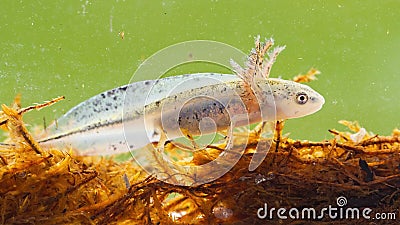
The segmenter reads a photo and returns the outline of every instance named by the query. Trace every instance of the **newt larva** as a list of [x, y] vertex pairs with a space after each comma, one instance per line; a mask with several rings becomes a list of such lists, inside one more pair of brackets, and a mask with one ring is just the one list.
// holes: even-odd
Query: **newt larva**
[[[269, 58], [264, 61], [264, 55], [272, 44], [272, 38], [262, 45], [258, 42], [259, 49], [253, 49], [244, 70], [237, 63], [231, 63], [236, 74], [196, 73], [133, 83], [104, 92], [89, 99], [74, 107], [47, 129], [46, 135], [38, 142], [43, 146], [61, 146], [74, 148], [81, 155], [105, 155], [128, 152], [158, 141], [165, 136], [169, 140], [183, 136], [187, 134], [194, 135], [226, 130], [230, 125], [241, 126], [269, 120], [279, 120], [297, 118], [312, 114], [319, 110], [325, 102], [324, 97], [306, 85], [287, 80], [275, 78], [269, 78], [269, 72], [276, 57], [283, 48], [277, 48], [268, 54]], [[272, 117], [262, 115], [261, 110], [274, 111]], [[261, 96], [262, 104], [260, 100], [257, 96]], [[235, 118], [234, 124], [231, 118]]]

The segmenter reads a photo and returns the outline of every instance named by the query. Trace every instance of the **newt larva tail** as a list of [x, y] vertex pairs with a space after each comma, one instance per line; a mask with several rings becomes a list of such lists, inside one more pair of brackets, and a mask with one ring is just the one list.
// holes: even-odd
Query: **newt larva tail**
[[[234, 75], [205, 73], [201, 74], [191, 74], [164, 78], [157, 80], [150, 80], [133, 83], [104, 92], [89, 99], [79, 104], [71, 109], [54, 123], [48, 127], [39, 142], [41, 145], [67, 147], [71, 147], [77, 150], [78, 153], [84, 155], [107, 155], [125, 152], [142, 147], [152, 142], [159, 141], [148, 139], [154, 131], [150, 129], [146, 132], [146, 128], [143, 122], [143, 109], [146, 104], [158, 101], [175, 92], [180, 92], [219, 83], [239, 79]], [[129, 123], [129, 127], [135, 127], [135, 129], [125, 130], [125, 132], [129, 132], [130, 137], [134, 136], [136, 140], [129, 140], [129, 145], [126, 143], [123, 122], [123, 118]]]

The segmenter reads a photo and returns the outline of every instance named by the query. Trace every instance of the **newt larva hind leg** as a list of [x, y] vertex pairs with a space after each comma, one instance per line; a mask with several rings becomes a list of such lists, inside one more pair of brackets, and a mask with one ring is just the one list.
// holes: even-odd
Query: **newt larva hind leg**
[[185, 137], [186, 136], [188, 138], [192, 145], [192, 150], [196, 150], [200, 149], [200, 146], [196, 143], [195, 139], [190, 133], [188, 130], [182, 130], [181, 128], [181, 130]]
[[160, 132], [161, 133], [160, 136], [159, 140], [157, 144], [157, 148], [155, 148], [159, 151], [157, 152], [163, 153], [164, 151], [165, 146], [169, 143], [169, 139], [168, 141], [166, 134], [162, 129]]

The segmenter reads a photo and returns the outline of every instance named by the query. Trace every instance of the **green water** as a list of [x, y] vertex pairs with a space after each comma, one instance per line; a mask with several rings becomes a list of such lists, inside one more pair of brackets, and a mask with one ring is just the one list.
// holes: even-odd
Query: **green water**
[[[400, 44], [400, 1], [393, 0], [373, 1], [172, 1], [53, 1], [28, 1], [0, 0], [0, 103], [11, 103], [16, 93], [21, 93], [24, 107], [65, 94], [66, 100], [49, 108], [26, 114], [25, 122], [42, 125], [44, 116], [48, 122], [60, 116], [73, 106], [98, 93], [128, 83], [139, 64], [155, 52], [172, 44], [190, 40], [214, 40], [232, 45], [247, 53], [253, 45], [253, 37], [259, 34], [264, 37], [273, 36], [277, 44], [286, 45], [286, 49], [279, 57], [272, 71], [272, 77], [290, 78], [306, 71], [313, 66], [322, 71], [321, 77], [310, 85], [325, 97], [326, 103], [321, 111], [313, 115], [288, 121], [284, 131], [290, 132], [292, 138], [319, 140], [332, 137], [326, 130], [333, 128], [343, 128], [336, 122], [341, 119], [357, 120], [368, 130], [381, 134], [390, 134], [391, 130], [400, 125], [399, 110], [400, 82], [399, 78]], [[210, 65], [187, 65], [169, 72], [173, 74], [200, 72], [230, 72], [226, 69]], [[119, 34], [122, 30], [125, 34], [122, 40]]]

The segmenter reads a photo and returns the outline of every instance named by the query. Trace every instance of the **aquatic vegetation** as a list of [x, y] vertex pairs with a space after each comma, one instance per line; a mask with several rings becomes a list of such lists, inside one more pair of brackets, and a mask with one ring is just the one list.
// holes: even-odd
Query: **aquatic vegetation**
[[[99, 224], [110, 223], [171, 224], [235, 223], [239, 221], [246, 223], [253, 223], [259, 221], [256, 214], [258, 209], [266, 202], [273, 206], [282, 207], [321, 207], [334, 203], [337, 197], [344, 196], [354, 200], [348, 204], [354, 207], [371, 207], [381, 212], [397, 212], [400, 202], [397, 188], [400, 184], [399, 164], [400, 160], [400, 130], [394, 129], [392, 136], [381, 136], [366, 132], [360, 140], [354, 141], [351, 137], [362, 129], [357, 123], [340, 121], [349, 128], [350, 132], [329, 130], [334, 136], [331, 140], [316, 142], [294, 140], [281, 135], [282, 123], [278, 123], [274, 144], [266, 159], [255, 171], [249, 172], [247, 168], [259, 140], [257, 136], [250, 137], [245, 153], [238, 163], [224, 176], [212, 182], [194, 187], [180, 186], [165, 183], [141, 172], [140, 167], [131, 162], [117, 163], [111, 158], [76, 156], [72, 151], [67, 153], [58, 149], [37, 149], [38, 145], [24, 126], [21, 113], [16, 104], [13, 108], [3, 105], [0, 115], [1, 126], [9, 132], [7, 143], [0, 145], [0, 213], [1, 223], [32, 223], [51, 224], [62, 223]], [[192, 163], [199, 164], [212, 160], [224, 150], [217, 147], [197, 152]], [[349, 220], [347, 224], [357, 224], [358, 220]], [[275, 217], [273, 221], [280, 221]]]

